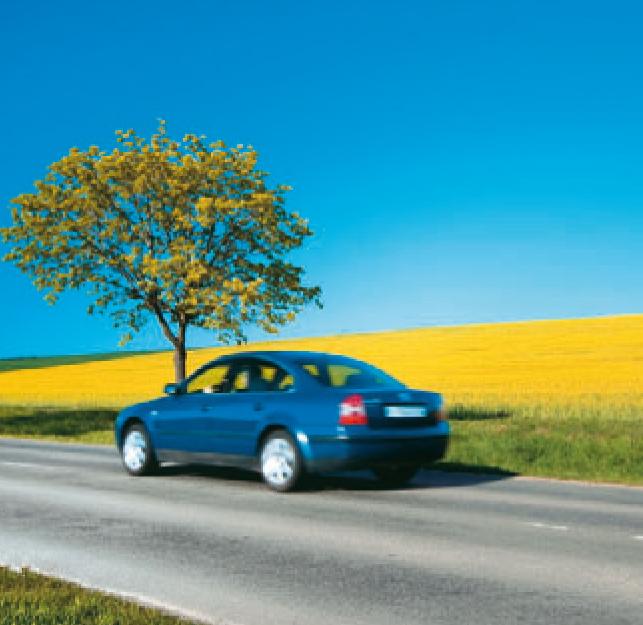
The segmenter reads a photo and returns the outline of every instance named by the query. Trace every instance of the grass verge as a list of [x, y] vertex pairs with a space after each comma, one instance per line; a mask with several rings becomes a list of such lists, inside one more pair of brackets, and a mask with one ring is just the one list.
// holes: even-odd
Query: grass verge
[[643, 485], [643, 416], [637, 403], [615, 407], [606, 402], [593, 405], [562, 405], [548, 404], [525, 406], [508, 406], [492, 409], [457, 406], [451, 412], [452, 438], [446, 461], [437, 466], [446, 470], [497, 471], [544, 477], [598, 481]]
[[0, 625], [190, 625], [190, 622], [135, 603], [96, 591], [85, 589], [78, 585], [35, 573], [28, 570], [14, 571], [5, 567], [0, 567]]
[[91, 408], [29, 407], [0, 406], [0, 436], [11, 437], [43, 439], [94, 444], [114, 444], [114, 422], [118, 412], [114, 409]]
[[[448, 470], [518, 474], [567, 479], [574, 479], [643, 485], [643, 419], [639, 403], [623, 403], [597, 402], [584, 405], [535, 404], [531, 405], [483, 406], [460, 405], [452, 407], [450, 414], [452, 433], [451, 445], [447, 457], [436, 467]], [[113, 445], [113, 425], [117, 412], [113, 409], [6, 407], [0, 407], [0, 436], [20, 437]]]

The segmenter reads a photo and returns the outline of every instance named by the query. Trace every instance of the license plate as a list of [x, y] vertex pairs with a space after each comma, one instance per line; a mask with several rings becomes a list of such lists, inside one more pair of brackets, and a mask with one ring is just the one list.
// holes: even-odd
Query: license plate
[[384, 409], [384, 414], [386, 417], [403, 418], [417, 418], [426, 417], [426, 407], [422, 406], [386, 406]]

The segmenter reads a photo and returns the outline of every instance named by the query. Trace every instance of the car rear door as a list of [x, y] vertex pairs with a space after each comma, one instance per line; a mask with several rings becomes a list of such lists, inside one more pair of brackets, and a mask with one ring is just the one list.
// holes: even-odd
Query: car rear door
[[[212, 417], [210, 424], [216, 430], [211, 434], [216, 453], [248, 458], [255, 458], [257, 440], [266, 418], [274, 409], [280, 398], [292, 385], [292, 379], [280, 366], [265, 360], [251, 357], [237, 360], [230, 374], [230, 392], [223, 401], [213, 402], [212, 407], [208, 409]], [[204, 398], [205, 403], [210, 398]]]

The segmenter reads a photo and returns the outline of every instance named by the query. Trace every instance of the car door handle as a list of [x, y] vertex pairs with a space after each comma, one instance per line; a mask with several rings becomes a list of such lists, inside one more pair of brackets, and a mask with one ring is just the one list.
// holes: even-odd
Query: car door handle
[[202, 406], [201, 409], [201, 411], [205, 412], [209, 412], [213, 410], [214, 410], [214, 408], [209, 406]]
[[255, 402], [254, 406], [254, 410], [257, 411], [259, 411], [263, 409], [263, 404], [260, 402]]

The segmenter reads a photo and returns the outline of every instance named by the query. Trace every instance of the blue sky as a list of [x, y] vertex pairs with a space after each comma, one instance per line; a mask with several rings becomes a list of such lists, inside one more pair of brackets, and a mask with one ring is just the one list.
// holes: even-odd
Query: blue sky
[[[642, 5], [638, 2], [518, 1], [300, 2], [156, 2], [15, 2], [0, 5], [0, 53], [2, 73], [0, 172], [0, 225], [9, 223], [9, 198], [31, 189], [31, 183], [72, 146], [113, 146], [113, 130], [132, 127], [148, 135], [161, 117], [168, 120], [171, 134], [190, 132], [256, 146], [274, 182], [293, 185], [289, 206], [308, 217], [317, 236], [296, 256], [308, 269], [309, 280], [324, 287], [325, 309], [305, 312], [281, 336], [300, 336], [418, 326], [638, 312], [643, 310], [643, 75]], [[116, 349], [119, 334], [105, 318], [86, 316], [84, 295], [71, 293], [52, 309], [17, 269], [1, 263], [0, 356], [90, 352]], [[151, 324], [129, 348], [166, 347], [160, 332]], [[191, 345], [213, 344], [211, 335], [195, 331]]]

